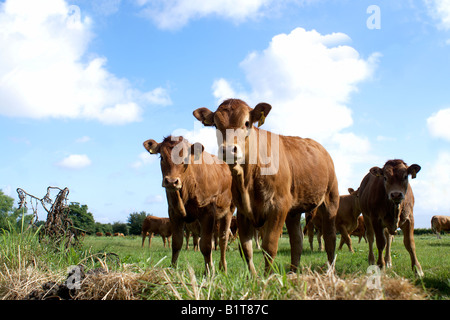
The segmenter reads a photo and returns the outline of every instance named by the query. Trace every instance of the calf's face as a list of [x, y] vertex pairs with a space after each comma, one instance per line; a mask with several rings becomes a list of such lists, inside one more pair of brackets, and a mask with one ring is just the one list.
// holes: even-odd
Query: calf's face
[[[369, 170], [371, 174], [384, 179], [384, 187], [388, 198], [394, 205], [399, 206], [405, 199], [409, 183], [408, 178], [410, 174], [412, 179], [416, 178], [416, 174], [420, 171], [421, 167], [416, 164], [409, 166], [401, 160], [389, 160], [383, 168], [374, 167]], [[399, 222], [401, 213], [399, 209], [393, 213], [397, 216], [389, 216], [385, 217], [388, 229], [391, 234], [394, 234]]]
[[219, 157], [228, 164], [243, 163], [247, 153], [249, 149], [245, 147], [249, 145], [248, 140], [253, 128], [253, 123], [258, 122], [258, 126], [262, 125], [271, 108], [270, 104], [264, 103], [260, 103], [253, 109], [248, 106], [244, 101], [237, 99], [228, 99], [221, 104], [215, 112], [213, 112], [206, 108], [201, 108], [197, 109], [193, 112], [194, 116], [206, 126], [213, 126], [217, 128], [216, 132], [219, 149]]
[[[161, 164], [160, 162], [163, 179], [162, 186], [169, 190], [179, 190], [182, 188], [186, 170], [189, 163], [191, 154], [198, 151], [197, 145], [191, 145], [182, 137], [173, 137], [169, 136], [161, 143], [157, 143], [156, 141], [151, 139], [144, 142], [143, 144], [145, 149], [152, 154], [160, 154]], [[203, 146], [199, 145], [201, 148], [200, 153], [203, 149]]]

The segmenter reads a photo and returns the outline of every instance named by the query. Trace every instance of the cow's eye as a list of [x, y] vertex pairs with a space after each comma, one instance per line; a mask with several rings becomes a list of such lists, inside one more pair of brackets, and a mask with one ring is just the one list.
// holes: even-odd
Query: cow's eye
[[250, 122], [248, 121], [245, 122], [245, 127], [248, 128], [250, 127]]

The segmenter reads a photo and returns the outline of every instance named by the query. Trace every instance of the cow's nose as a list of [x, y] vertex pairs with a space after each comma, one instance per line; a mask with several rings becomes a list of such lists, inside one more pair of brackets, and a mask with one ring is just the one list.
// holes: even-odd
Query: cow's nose
[[179, 178], [177, 178], [165, 177], [163, 181], [163, 187], [170, 188], [180, 189], [181, 187], [181, 182]]
[[393, 200], [395, 202], [399, 202], [403, 200], [404, 198], [404, 196], [402, 192], [391, 192], [390, 195], [391, 200]]

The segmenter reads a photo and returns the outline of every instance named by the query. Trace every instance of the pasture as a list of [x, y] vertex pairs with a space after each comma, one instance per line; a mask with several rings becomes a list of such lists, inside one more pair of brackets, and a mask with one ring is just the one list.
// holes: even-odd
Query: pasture
[[[76, 299], [138, 299], [167, 300], [190, 299], [213, 300], [263, 299], [272, 300], [311, 299], [450, 299], [450, 293], [450, 235], [444, 235], [440, 241], [433, 235], [415, 236], [417, 253], [426, 277], [417, 280], [411, 270], [409, 254], [404, 250], [402, 236], [396, 236], [392, 246], [393, 267], [381, 275], [381, 287], [372, 288], [368, 285], [371, 275], [367, 273], [367, 244], [363, 241], [358, 245], [357, 238], [352, 237], [355, 253], [350, 253], [346, 247], [337, 252], [336, 273], [326, 272], [326, 252], [311, 251], [307, 239], [304, 243], [299, 274], [288, 274], [290, 258], [289, 241], [287, 235], [282, 237], [272, 274], [263, 276], [264, 262], [261, 250], [254, 248], [255, 264], [259, 277], [252, 277], [240, 255], [237, 240], [231, 244], [227, 253], [228, 273], [223, 275], [218, 269], [219, 251], [213, 251], [214, 269], [209, 277], [204, 275], [204, 261], [201, 253], [183, 249], [179, 257], [177, 270], [170, 267], [171, 250], [163, 247], [161, 236], [154, 236], [150, 250], [147, 241], [145, 248], [141, 248], [141, 237], [104, 237], [86, 236], [79, 248], [59, 249], [59, 254], [40, 244], [35, 235], [5, 234], [0, 237], [0, 299], [25, 299], [32, 293], [43, 289], [43, 283], [62, 283], [67, 277], [67, 268], [71, 265], [83, 265], [85, 269], [94, 271], [82, 281]], [[313, 248], [318, 248], [316, 239]]]
[[[427, 294], [427, 299], [450, 299], [450, 235], [444, 235], [439, 241], [434, 234], [415, 236], [417, 254], [425, 274], [424, 279], [417, 279], [411, 269], [410, 257], [403, 245], [403, 236], [395, 236], [391, 252], [393, 267], [388, 269], [385, 274], [389, 278], [403, 278], [408, 280]], [[254, 283], [248, 281], [249, 274], [245, 263], [240, 254], [237, 240], [230, 244], [227, 252], [228, 274], [224, 275], [217, 269], [221, 251], [213, 251], [213, 258], [216, 278], [224, 281], [223, 287], [230, 285], [234, 288], [227, 288], [229, 296], [209, 296], [213, 299], [243, 299], [248, 295], [255, 294], [247, 298], [266, 299], [290, 299], [289, 289], [284, 282], [289, 276], [290, 251], [288, 235], [284, 235], [280, 240], [278, 253], [273, 266], [274, 276], [279, 275], [278, 283], [279, 287], [274, 283], [267, 291], [261, 292], [268, 296], [258, 296], [260, 282]], [[173, 271], [170, 267], [171, 250], [163, 247], [161, 236], [154, 236], [150, 250], [146, 241], [145, 248], [140, 247], [142, 237], [129, 237], [122, 239], [99, 237], [87, 237], [84, 242], [84, 247], [94, 252], [113, 252], [119, 255], [122, 263], [137, 266], [143, 270], [154, 267], [161, 268], [168, 268]], [[336, 250], [337, 256], [335, 266], [338, 277], [342, 279], [365, 279], [361, 282], [366, 282], [368, 264], [367, 260], [368, 246], [363, 239], [358, 245], [358, 238], [351, 237], [355, 252], [351, 253], [345, 245], [342, 250]], [[191, 283], [194, 276], [199, 283], [203, 281], [204, 261], [201, 253], [192, 251], [192, 239], [188, 252], [183, 248], [179, 257], [177, 271], [186, 272]], [[301, 262], [301, 273], [307, 273], [326, 274], [326, 253], [317, 250], [318, 247], [316, 237], [314, 241], [314, 251], [310, 251], [308, 239], [305, 237]], [[262, 251], [256, 248], [254, 243], [254, 252], [255, 266], [260, 276], [264, 274], [264, 261]], [[250, 283], [255, 285], [254, 292], [250, 293], [252, 288], [245, 286]], [[187, 293], [183, 298], [193, 298]], [[188, 290], [181, 285], [180, 291]], [[337, 245], [341, 237], [337, 235]], [[176, 277], [182, 277], [179, 273]], [[269, 279], [270, 275], [264, 278]]]

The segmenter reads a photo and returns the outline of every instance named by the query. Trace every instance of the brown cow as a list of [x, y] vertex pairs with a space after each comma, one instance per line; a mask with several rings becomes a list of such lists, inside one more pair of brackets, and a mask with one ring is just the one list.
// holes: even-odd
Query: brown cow
[[348, 190], [350, 194], [348, 195], [341, 195], [340, 198], [339, 207], [336, 218], [336, 229], [340, 232], [341, 238], [339, 248], [340, 251], [344, 243], [346, 244], [351, 252], [354, 252], [352, 246], [350, 235], [357, 227], [358, 219], [359, 214], [360, 215], [361, 211], [358, 198], [357, 193], [354, 189], [350, 188]]
[[199, 250], [199, 245], [201, 230], [201, 226], [199, 221], [195, 220], [194, 222], [188, 223], [185, 224], [185, 230], [186, 246], [186, 250], [189, 250], [189, 240], [191, 233], [193, 237], [194, 252]]
[[190, 145], [183, 137], [175, 137], [169, 136], [161, 143], [151, 140], [144, 141], [144, 147], [152, 154], [160, 154], [163, 180], [162, 185], [166, 190], [166, 195], [169, 207], [169, 216], [172, 222], [173, 230], [172, 264], [175, 265], [183, 242], [183, 236], [184, 224], [199, 219], [201, 226], [201, 232], [200, 249], [204, 257], [206, 271], [209, 271], [212, 261], [212, 255], [211, 251], [213, 226], [216, 220], [220, 221], [220, 245], [221, 253], [220, 268], [226, 272], [227, 268], [225, 256], [228, 239], [228, 231], [234, 207], [232, 203], [231, 184], [232, 179], [228, 166], [224, 163], [218, 163], [218, 158], [203, 151], [203, 146], [199, 144]]
[[166, 237], [168, 241], [168, 246], [170, 249], [170, 238], [172, 235], [172, 226], [169, 218], [162, 218], [148, 215], [144, 220], [142, 226], [142, 247], [144, 247], [144, 243], [147, 233], [149, 234], [149, 249], [151, 245], [151, 241], [153, 237], [153, 234], [159, 235], [163, 238], [164, 247], [166, 247]]
[[431, 226], [432, 230], [436, 233], [438, 239], [441, 239], [440, 232], [443, 231], [450, 231], [450, 217], [446, 216], [438, 215], [436, 215], [432, 217], [431, 222]]
[[305, 217], [306, 223], [305, 221], [305, 226], [303, 230], [303, 235], [307, 234], [308, 236], [311, 251], [313, 251], [313, 247], [314, 231], [315, 229], [317, 232], [317, 239], [319, 247], [319, 251], [323, 251], [323, 245], [321, 240], [322, 236], [322, 221], [321, 216], [317, 214], [317, 210], [314, 210], [310, 212], [306, 212]]
[[353, 236], [357, 236], [359, 239], [358, 243], [360, 243], [362, 238], [364, 238], [365, 242], [367, 243], [366, 233], [366, 229], [363, 215], [358, 216], [357, 225], [356, 229], [353, 230], [350, 235]]
[[252, 240], [254, 229], [264, 225], [264, 236], [262, 244], [264, 251], [266, 274], [270, 269], [271, 264], [277, 253], [279, 236], [285, 222], [289, 233], [291, 249], [291, 271], [297, 270], [301, 257], [303, 237], [300, 226], [300, 218], [302, 213], [318, 207], [323, 216], [325, 245], [330, 265], [334, 259], [336, 236], [334, 223], [339, 201], [338, 186], [333, 162], [329, 154], [320, 144], [313, 140], [280, 135], [256, 128], [253, 123], [258, 122], [258, 126], [262, 125], [272, 106], [266, 103], [260, 103], [253, 110], [244, 101], [237, 99], [225, 100], [214, 113], [206, 108], [199, 108], [193, 112], [194, 116], [206, 126], [215, 126], [219, 147], [219, 154], [231, 167], [233, 178], [233, 200], [238, 208], [237, 213], [239, 233], [244, 254], [251, 272], [256, 274], [253, 262]]
[[[417, 163], [409, 166], [402, 160], [388, 160], [383, 168], [375, 167], [371, 168], [369, 173], [363, 179], [358, 191], [361, 209], [364, 216], [364, 220], [367, 230], [367, 234], [369, 245], [369, 264], [375, 264], [375, 257], [373, 251], [374, 233], [378, 250], [378, 259], [377, 263], [379, 267], [391, 266], [390, 248], [392, 237], [396, 232], [397, 228], [401, 228], [404, 235], [404, 245], [410, 255], [412, 267], [419, 276], [423, 276], [422, 270], [416, 256], [414, 237], [413, 233], [414, 229], [414, 218], [413, 214], [414, 198], [412, 190], [408, 180], [409, 174], [414, 179], [421, 168]], [[384, 260], [383, 256], [383, 251], [386, 247], [386, 255]]]

